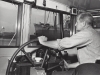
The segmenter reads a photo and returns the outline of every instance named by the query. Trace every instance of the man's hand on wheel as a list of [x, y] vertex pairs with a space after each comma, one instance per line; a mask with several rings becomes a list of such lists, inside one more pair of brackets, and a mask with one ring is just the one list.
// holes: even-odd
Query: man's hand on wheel
[[38, 39], [40, 43], [41, 44], [46, 41], [47, 41], [47, 37], [43, 36], [39, 36], [41, 37], [38, 37]]

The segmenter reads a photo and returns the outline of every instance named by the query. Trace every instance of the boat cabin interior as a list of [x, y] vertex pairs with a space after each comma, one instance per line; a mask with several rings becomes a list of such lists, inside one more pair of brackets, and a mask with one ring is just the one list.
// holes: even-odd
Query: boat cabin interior
[[[36, 67], [41, 67], [41, 71], [45, 72], [46, 73], [42, 75], [52, 75], [52, 72], [56, 71], [60, 71], [65, 70], [63, 62], [63, 57], [60, 51], [59, 50], [55, 50], [51, 48], [46, 47], [41, 45], [38, 40], [37, 37], [42, 36], [42, 35], [48, 37], [48, 40], [53, 40], [60, 39], [66, 37], [70, 37], [74, 34], [76, 33], [76, 29], [75, 25], [76, 21], [76, 16], [81, 12], [88, 12], [92, 14], [94, 19], [94, 21], [93, 28], [99, 32], [100, 32], [100, 0], [0, 0], [0, 75], [39, 75], [37, 74], [36, 73]], [[77, 57], [75, 55], [74, 57], [70, 57], [66, 60], [70, 63], [77, 61]], [[35, 59], [34, 57], [40, 57], [38, 56], [42, 57], [41, 62], [36, 62], [41, 59], [39, 58]]]

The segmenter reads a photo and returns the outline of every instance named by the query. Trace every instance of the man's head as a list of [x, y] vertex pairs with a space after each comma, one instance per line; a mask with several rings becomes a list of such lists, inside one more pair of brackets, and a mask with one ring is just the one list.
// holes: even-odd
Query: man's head
[[91, 14], [86, 12], [80, 14], [77, 16], [76, 25], [75, 23], [76, 27], [76, 30], [80, 31], [81, 30], [82, 30], [89, 26], [92, 26], [93, 22], [93, 18]]

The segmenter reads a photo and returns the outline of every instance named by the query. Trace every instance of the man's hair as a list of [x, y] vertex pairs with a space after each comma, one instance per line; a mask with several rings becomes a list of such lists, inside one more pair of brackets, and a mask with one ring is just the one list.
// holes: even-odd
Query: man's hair
[[81, 21], [85, 21], [87, 24], [92, 26], [93, 24], [93, 17], [90, 13], [86, 12], [82, 13], [81, 12], [78, 16], [80, 21], [83, 22]]

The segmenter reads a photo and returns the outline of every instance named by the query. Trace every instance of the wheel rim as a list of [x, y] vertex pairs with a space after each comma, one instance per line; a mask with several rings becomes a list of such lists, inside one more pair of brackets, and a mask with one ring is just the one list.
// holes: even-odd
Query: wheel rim
[[[15, 51], [10, 60], [7, 67], [6, 74], [7, 75], [9, 75], [10, 69], [15, 58], [20, 51], [24, 52], [22, 51], [24, 47], [33, 42], [37, 40], [38, 39], [34, 39], [34, 40], [29, 41], [23, 44]], [[30, 61], [33, 66], [34, 64]]]

